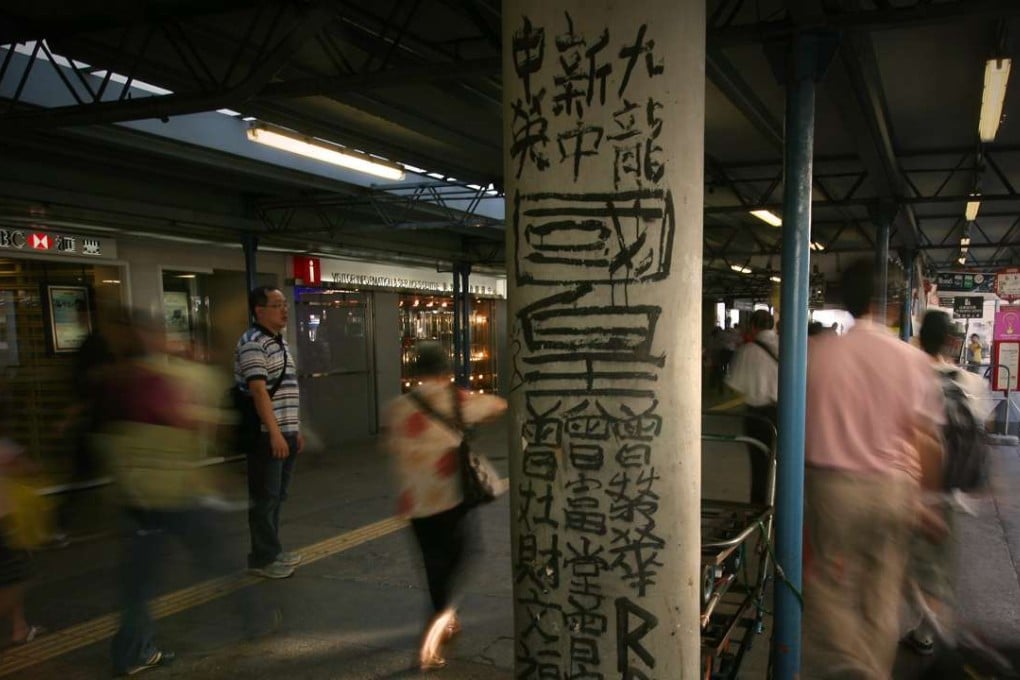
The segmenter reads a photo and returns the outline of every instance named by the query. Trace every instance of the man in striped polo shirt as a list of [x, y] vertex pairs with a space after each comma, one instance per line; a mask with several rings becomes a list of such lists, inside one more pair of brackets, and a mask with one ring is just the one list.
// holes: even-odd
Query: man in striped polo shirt
[[288, 305], [282, 291], [270, 286], [262, 286], [250, 291], [249, 308], [256, 323], [241, 336], [236, 348], [234, 368], [235, 380], [241, 391], [251, 398], [260, 423], [260, 431], [251, 450], [246, 452], [250, 508], [248, 514], [251, 542], [248, 565], [251, 572], [267, 578], [286, 578], [292, 575], [295, 567], [301, 560], [301, 555], [283, 551], [278, 537], [280, 508], [286, 497], [296, 458], [304, 446], [299, 419], [299, 395], [296, 367], [282, 334], [288, 319]]

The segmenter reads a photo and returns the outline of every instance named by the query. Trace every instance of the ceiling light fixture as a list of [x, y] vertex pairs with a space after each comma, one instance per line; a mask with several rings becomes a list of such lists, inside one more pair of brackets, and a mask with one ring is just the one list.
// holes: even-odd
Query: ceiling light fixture
[[810, 250], [817, 251], [824, 251], [826, 247], [822, 243], [814, 241], [810, 242]]
[[[967, 221], [971, 222], [976, 220], [980, 206], [980, 200], [969, 200], [966, 204], [965, 213], [965, 217]], [[978, 199], [979, 195], [972, 195], [971, 199]]]
[[992, 142], [995, 138], [1001, 121], [1003, 105], [1011, 66], [1011, 59], [1003, 58], [1001, 59], [990, 59], [986, 63], [982, 101], [979, 123], [979, 134], [981, 142]]
[[960, 245], [964, 247], [966, 247], [970, 245], [971, 244], [971, 240], [969, 236], [963, 236], [960, 240]]
[[776, 283], [781, 283], [781, 277], [779, 276], [774, 275], [770, 277], [770, 281]]
[[765, 222], [771, 226], [776, 227], [780, 227], [782, 224], [782, 219], [772, 211], [764, 209], [750, 211], [750, 214]]
[[749, 274], [752, 272], [751, 268], [745, 266], [735, 264], [729, 266], [734, 271], [743, 274]]
[[960, 265], [964, 265], [966, 262], [966, 256], [962, 255], [957, 261]]
[[247, 129], [247, 137], [251, 141], [349, 169], [390, 180], [398, 181], [404, 179], [405, 174], [402, 168], [335, 145], [283, 133], [260, 126], [253, 126]]

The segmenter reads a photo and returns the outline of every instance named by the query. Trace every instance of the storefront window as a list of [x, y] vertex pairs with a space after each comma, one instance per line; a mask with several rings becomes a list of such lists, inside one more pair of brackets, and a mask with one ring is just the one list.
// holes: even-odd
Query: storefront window
[[296, 294], [296, 321], [302, 373], [318, 375], [332, 373], [369, 372], [367, 330], [368, 299], [364, 293], [315, 289], [297, 289]]
[[[407, 294], [399, 298], [402, 343], [401, 370], [402, 390], [406, 392], [419, 383], [414, 371], [414, 360], [417, 344], [424, 341], [440, 342], [447, 351], [452, 364], [454, 347], [453, 342], [453, 301], [452, 297]], [[498, 391], [499, 384], [493, 348], [492, 325], [494, 306], [492, 300], [474, 299], [471, 304], [470, 327], [470, 372], [468, 378], [470, 389], [487, 393]]]

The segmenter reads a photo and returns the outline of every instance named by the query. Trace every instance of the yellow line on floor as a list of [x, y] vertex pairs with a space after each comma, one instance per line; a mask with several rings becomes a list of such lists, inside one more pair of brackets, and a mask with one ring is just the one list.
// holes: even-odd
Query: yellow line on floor
[[[0, 659], [0, 676], [6, 676], [103, 640], [114, 635], [119, 623], [119, 614], [107, 614], [87, 622], [62, 629], [24, 646], [6, 651]], [[153, 619], [161, 619], [204, 604], [260, 582], [261, 578], [242, 572], [208, 580], [156, 598], [150, 602]], [[398, 518], [389, 518], [299, 549], [303, 556], [302, 566], [347, 550], [394, 532], [406, 526], [406, 521]]]
[[743, 404], [744, 402], [743, 398], [739, 397], [736, 398], [709, 408], [708, 411], [720, 411], [731, 410]]

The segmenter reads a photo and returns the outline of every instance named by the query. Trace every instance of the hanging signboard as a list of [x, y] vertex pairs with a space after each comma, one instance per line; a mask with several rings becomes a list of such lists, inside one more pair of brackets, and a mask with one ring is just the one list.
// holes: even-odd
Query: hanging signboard
[[1008, 389], [1012, 391], [1018, 389], [1018, 372], [1020, 372], [1020, 342], [994, 342], [993, 347], [993, 363], [999, 366], [993, 373], [992, 390], [1000, 391]]
[[1006, 306], [1000, 308], [995, 317], [993, 336], [994, 341], [1020, 341], [1020, 306]]
[[938, 272], [936, 282], [939, 293], [955, 292], [970, 293], [993, 293], [996, 277], [994, 273], [976, 272], [960, 272], [946, 271], [948, 272]]
[[980, 296], [958, 296], [953, 299], [953, 317], [956, 319], [979, 319], [983, 317], [984, 298]]
[[1000, 270], [995, 277], [995, 294], [1002, 299], [1009, 301], [1020, 299], [1020, 267], [1011, 267]]

